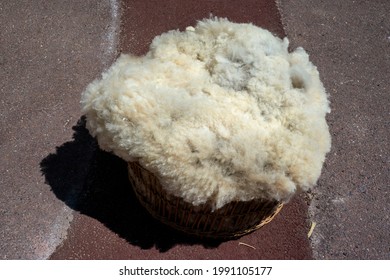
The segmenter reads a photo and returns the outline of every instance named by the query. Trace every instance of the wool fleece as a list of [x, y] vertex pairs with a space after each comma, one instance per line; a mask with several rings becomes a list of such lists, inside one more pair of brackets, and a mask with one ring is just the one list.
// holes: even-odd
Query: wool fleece
[[300, 47], [289, 54], [287, 37], [283, 40], [274, 36], [268, 31], [250, 24], [233, 23], [225, 19], [214, 18], [201, 21], [183, 31], [173, 30], [156, 37], [153, 41], [147, 54], [141, 57], [123, 54], [101, 77], [90, 84], [82, 95], [82, 109], [87, 119], [87, 128], [96, 139], [102, 149], [112, 152], [126, 161], [136, 161], [145, 168], [156, 175], [167, 192], [194, 205], [208, 204], [217, 209], [232, 201], [246, 201], [258, 198], [286, 202], [298, 191], [305, 191], [314, 186], [319, 177], [326, 154], [330, 149], [331, 141], [325, 117], [330, 110], [326, 92], [320, 80], [318, 70], [309, 60], [308, 54]]

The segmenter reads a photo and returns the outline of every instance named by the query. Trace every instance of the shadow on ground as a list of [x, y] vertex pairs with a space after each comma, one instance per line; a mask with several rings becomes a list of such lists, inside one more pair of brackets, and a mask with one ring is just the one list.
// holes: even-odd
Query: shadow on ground
[[83, 116], [73, 128], [74, 132], [73, 140], [64, 144], [56, 149], [56, 153], [49, 155], [41, 161], [40, 166], [47, 183], [52, 189], [57, 198], [63, 201], [71, 208], [85, 215], [95, 218], [127, 241], [144, 249], [155, 247], [161, 252], [167, 251], [178, 244], [201, 244], [205, 247], [216, 247], [221, 243], [214, 241], [202, 240], [185, 235], [171, 229], [152, 218], [138, 202], [127, 176], [127, 164], [119, 158], [98, 148], [96, 141], [90, 135], [85, 126], [85, 119]]

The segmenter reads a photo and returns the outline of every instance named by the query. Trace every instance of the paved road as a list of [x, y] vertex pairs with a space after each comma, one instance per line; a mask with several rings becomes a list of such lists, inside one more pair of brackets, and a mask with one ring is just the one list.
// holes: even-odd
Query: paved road
[[[174, 1], [69, 1], [43, 1], [35, 0], [0, 3], [0, 94], [0, 188], [0, 259], [7, 259], [192, 259], [268, 259], [390, 259], [389, 184], [389, 126], [390, 20], [386, 13], [390, 8], [390, 2], [385, 0], [362, 1], [308, 0], [286, 1], [249, 0], [233, 2], [204, 0], [180, 2]], [[137, 203], [127, 182], [125, 166], [121, 160], [100, 151], [85, 129], [78, 105], [80, 94], [85, 86], [111, 64], [118, 52], [145, 53], [152, 38], [166, 30], [185, 27], [210, 14], [241, 22], [251, 22], [268, 29], [280, 36], [289, 36], [292, 47], [303, 46], [318, 67], [332, 103], [332, 112], [328, 117], [333, 144], [317, 188], [311, 194], [298, 196], [266, 227], [240, 239], [222, 243], [206, 243], [180, 235], [151, 219]], [[317, 223], [311, 238], [306, 237], [312, 220]], [[250, 244], [256, 249], [238, 243]]]
[[337, 1], [299, 0], [297, 1], [278, 1], [286, 32], [291, 40], [293, 46], [303, 46], [311, 55], [312, 61], [318, 66], [325, 86], [330, 95], [332, 111], [328, 118], [333, 140], [332, 150], [328, 157], [320, 182], [314, 193], [314, 199], [310, 206], [310, 218], [318, 223], [311, 242], [315, 259], [390, 259], [390, 129], [390, 19], [388, 15], [390, 8], [390, 1], [383, 0], [365, 1]]
[[[85, 157], [78, 157], [73, 150], [66, 155], [67, 161], [56, 163], [57, 174], [53, 176], [71, 177], [68, 187], [72, 190], [63, 192], [64, 201], [56, 197], [41, 170], [41, 161], [49, 155], [56, 152], [56, 148], [71, 140], [73, 133], [72, 128], [80, 117], [79, 96], [85, 85], [111, 63], [115, 55], [117, 42], [115, 30], [120, 27], [113, 6], [114, 1], [77, 1], [65, 0], [57, 1], [0, 1], [0, 146], [0, 259], [47, 259], [66, 236], [67, 229], [73, 218], [73, 211], [65, 202], [72, 205], [78, 191], [84, 184], [82, 179], [91, 154], [90, 150], [85, 152]], [[83, 168], [76, 168], [73, 161], [80, 161], [85, 163]]]

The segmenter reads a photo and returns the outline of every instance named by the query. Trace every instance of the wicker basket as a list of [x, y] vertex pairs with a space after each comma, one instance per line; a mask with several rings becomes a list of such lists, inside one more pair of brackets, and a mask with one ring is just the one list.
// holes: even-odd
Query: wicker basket
[[139, 201], [148, 211], [151, 215], [160, 221], [176, 229], [199, 237], [214, 238], [235, 238], [246, 234], [258, 229], [271, 221], [276, 214], [281, 210], [283, 204], [277, 201], [255, 200], [245, 202], [239, 201], [232, 202], [213, 212], [209, 206], [194, 206], [186, 202], [181, 198], [170, 195], [163, 189], [159, 181], [155, 175], [142, 167], [137, 162], [128, 162], [128, 169], [129, 178], [132, 183], [135, 193]]

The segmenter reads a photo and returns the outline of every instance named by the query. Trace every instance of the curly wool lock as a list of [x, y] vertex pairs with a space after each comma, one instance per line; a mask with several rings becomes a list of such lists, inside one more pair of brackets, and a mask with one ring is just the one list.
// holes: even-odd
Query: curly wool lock
[[300, 47], [289, 54], [287, 39], [281, 40], [265, 30], [250, 24], [237, 24], [224, 19], [209, 19], [201, 21], [194, 27], [188, 27], [184, 32], [171, 31], [156, 37], [151, 44], [149, 52], [141, 58], [123, 54], [102, 77], [89, 85], [82, 96], [82, 106], [87, 118], [87, 127], [92, 135], [96, 137], [101, 148], [114, 153], [126, 161], [138, 161], [142, 166], [156, 175], [167, 192], [195, 205], [209, 203], [215, 210], [232, 201], [245, 201], [260, 198], [287, 202], [296, 191], [307, 190], [315, 184], [319, 177], [326, 153], [330, 150], [330, 137], [325, 117], [330, 110], [326, 94], [315, 66], [309, 61], [307, 53]]

